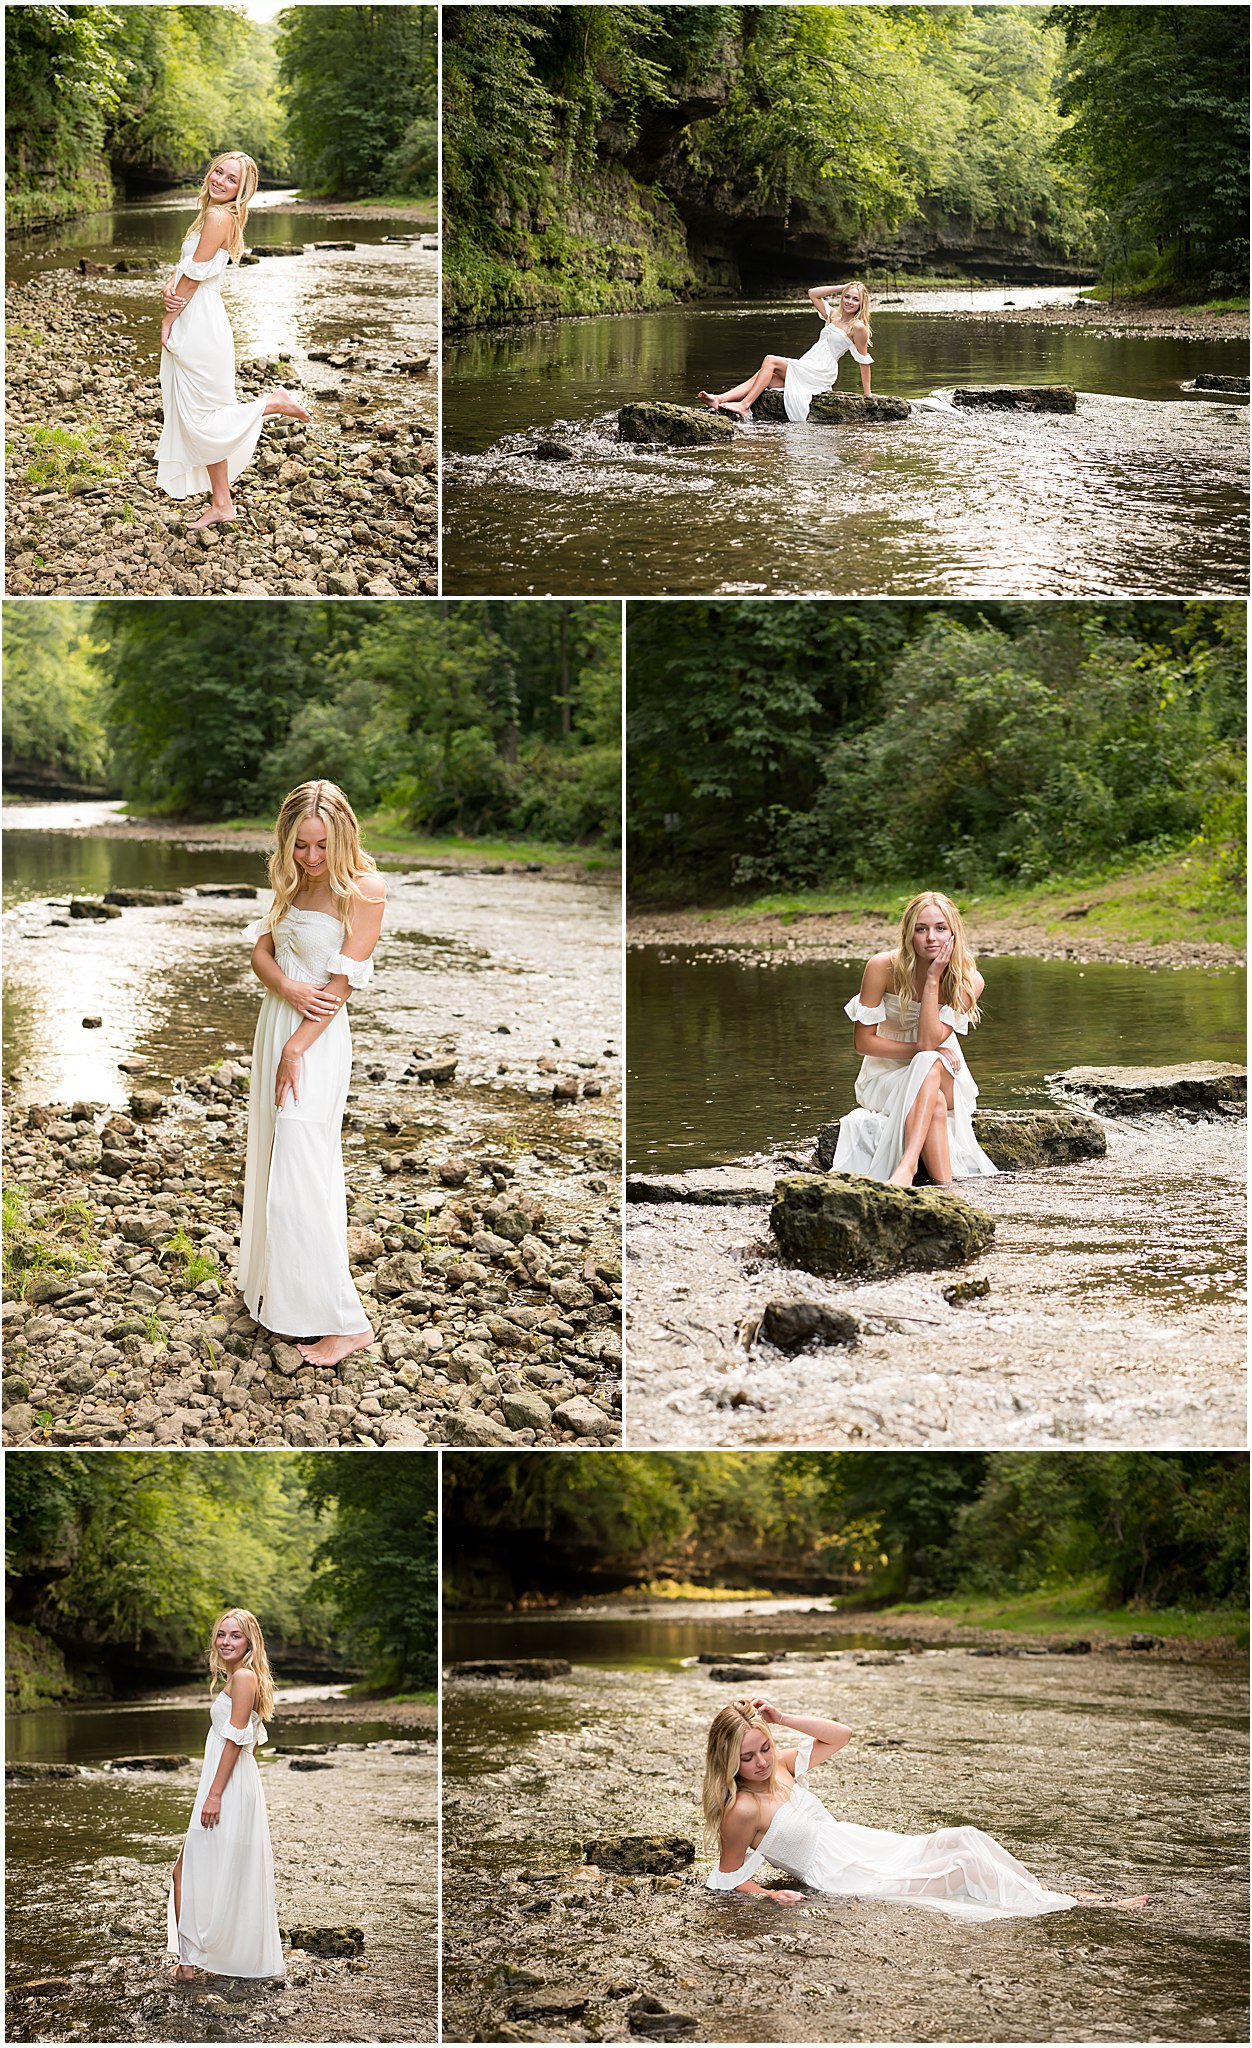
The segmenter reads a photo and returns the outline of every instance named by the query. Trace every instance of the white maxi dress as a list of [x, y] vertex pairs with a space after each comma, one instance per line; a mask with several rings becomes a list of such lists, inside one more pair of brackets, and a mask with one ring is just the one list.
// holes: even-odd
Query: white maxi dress
[[[833, 1169], [886, 1182], [903, 1157], [905, 1121], [929, 1069], [940, 1057], [936, 1051], [923, 1051], [908, 1062], [865, 1056], [854, 1088], [858, 1107], [841, 1119]], [[957, 1038], [968, 1034], [968, 1017], [945, 1004], [939, 1008], [939, 1021], [949, 1027], [945, 1043], [958, 1049], [963, 1062], [954, 1078], [954, 1105], [948, 1116], [949, 1148], [954, 1179], [992, 1176], [998, 1171], [977, 1142], [971, 1122], [979, 1093]], [[887, 1035], [903, 1042], [917, 1041], [921, 1005], [888, 994], [878, 1006], [869, 1007], [856, 995], [845, 1005], [845, 1014], [855, 1023], [889, 1026]]]
[[[347, 1217], [340, 1130], [351, 1077], [352, 1044], [346, 1003], [302, 1056], [298, 1100], [287, 1097], [281, 1110], [274, 1105], [277, 1068], [286, 1042], [304, 1020], [292, 1006], [267, 989], [259, 1014], [253, 1048], [239, 1282], [251, 1316], [266, 1329], [294, 1338], [357, 1334], [368, 1328], [368, 1319], [350, 1274], [346, 1239]], [[350, 959], [341, 952], [347, 931], [332, 914], [291, 907], [271, 934], [279, 967], [289, 979], [322, 986], [332, 974], [345, 975], [356, 990], [372, 979], [373, 962]], [[244, 936], [254, 945], [266, 929], [263, 917], [246, 927]]]
[[[231, 1700], [223, 1691], [213, 1701], [200, 1781], [182, 1853], [181, 1909], [176, 1917], [172, 1881], [167, 1908], [167, 1945], [181, 1962], [223, 1976], [272, 1979], [284, 1977], [285, 1966], [277, 1918], [273, 1861], [266, 1806], [255, 1750], [269, 1740], [267, 1730], [254, 1711], [247, 1730], [230, 1726]], [[234, 1741], [242, 1750], [221, 1795], [220, 1822], [213, 1828], [203, 1828], [199, 1816], [228, 1742]]]
[[157, 451], [158, 487], [175, 500], [212, 490], [207, 464], [225, 462], [231, 484], [252, 459], [262, 427], [267, 395], [243, 402], [236, 399], [234, 338], [221, 298], [221, 284], [230, 260], [224, 248], [202, 263], [191, 254], [199, 238], [194, 227], [184, 241], [173, 281], [182, 276], [198, 281], [198, 289], [174, 322], [161, 356], [160, 373], [165, 420]]
[[729, 1891], [753, 1878], [766, 1861], [822, 1893], [922, 1906], [972, 1921], [1034, 1916], [1072, 1908], [1079, 1902], [1072, 1896], [1047, 1889], [1000, 1843], [979, 1829], [967, 1826], [941, 1829], [927, 1835], [907, 1835], [838, 1821], [805, 1783], [814, 1739], [808, 1736], [788, 1759], [797, 1781], [787, 1804], [776, 1813], [761, 1842], [737, 1872], [725, 1873], [715, 1866], [706, 1881], [709, 1889]]
[[858, 364], [872, 365], [873, 357], [860, 352], [845, 331], [831, 320], [826, 322], [817, 341], [801, 358], [788, 360], [783, 391], [784, 405], [788, 420], [793, 423], [802, 423], [807, 419], [813, 397], [829, 392], [837, 382], [840, 360], [849, 353]]

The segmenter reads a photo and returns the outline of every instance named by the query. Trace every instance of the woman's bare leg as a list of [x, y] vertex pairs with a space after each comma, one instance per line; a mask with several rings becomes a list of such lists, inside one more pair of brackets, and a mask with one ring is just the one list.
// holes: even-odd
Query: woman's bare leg
[[715, 407], [723, 407], [746, 414], [754, 400], [767, 388], [780, 388], [784, 384], [788, 359], [772, 355], [766, 356], [756, 374], [724, 394], [698, 394]]
[[[182, 1874], [183, 1870], [183, 1853], [181, 1849], [173, 1870], [173, 1891], [176, 1927], [181, 1917]], [[196, 1974], [193, 1966], [178, 1963], [169, 1974], [174, 1980], [184, 1982], [194, 1980]]]
[[919, 1163], [922, 1147], [930, 1128], [936, 1102], [942, 1095], [940, 1076], [943, 1063], [935, 1061], [929, 1068], [906, 1118], [903, 1150], [900, 1162], [889, 1178], [889, 1184], [911, 1189]]
[[232, 502], [228, 478], [228, 464], [224, 461], [206, 465], [212, 493], [212, 501], [210, 507], [189, 524], [189, 530], [196, 530], [217, 523], [231, 523], [237, 516]]
[[1149, 1903], [1149, 1895], [1139, 1895], [1123, 1898], [1115, 1898], [1111, 1895], [1099, 1892], [1079, 1891], [1072, 1895], [1080, 1902], [1104, 1904], [1119, 1910], [1140, 1910]]
[[308, 424], [312, 419], [312, 413], [284, 387], [277, 387], [274, 393], [269, 396], [264, 407], [263, 417], [282, 416], [294, 418]]
[[935, 1102], [929, 1127], [922, 1144], [921, 1157], [934, 1184], [940, 1187], [950, 1186], [952, 1179], [948, 1126], [948, 1107], [941, 1087]]

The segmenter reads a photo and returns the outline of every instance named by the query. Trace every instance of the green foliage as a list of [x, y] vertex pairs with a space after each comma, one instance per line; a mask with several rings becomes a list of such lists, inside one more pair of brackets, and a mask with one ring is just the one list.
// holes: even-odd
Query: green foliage
[[54, 604], [10, 604], [3, 612], [3, 643], [5, 678], [3, 709], [3, 755], [5, 778], [60, 780], [102, 786], [107, 782], [106, 754], [102, 724], [102, 690], [96, 662], [98, 650], [91, 636], [92, 608], [86, 603], [68, 599]]
[[437, 1684], [438, 1589], [437, 1576], [438, 1461], [434, 1454], [362, 1452], [302, 1457], [299, 1464], [309, 1503], [330, 1525], [313, 1558], [318, 1571], [313, 1588], [332, 1604], [338, 1627], [368, 1667], [371, 1681], [393, 1692], [427, 1689]]
[[632, 607], [629, 629], [631, 886], [676, 897], [740, 887], [796, 889], [919, 874], [952, 889], [1010, 879], [1025, 884], [1188, 845], [1197, 834], [1210, 834], [1216, 887], [1233, 890], [1238, 864], [1234, 790], [1245, 741], [1244, 620], [1237, 606], [859, 606], [730, 604]]
[[10, 227], [39, 226], [110, 202], [112, 183], [104, 148], [109, 118], [117, 105], [123, 74], [116, 46], [118, 15], [112, 8], [54, 5], [5, 6], [5, 113], [7, 186], [6, 203]]
[[40, 1201], [32, 1206], [27, 1190], [19, 1183], [9, 1183], [3, 1191], [3, 1265], [5, 1294], [23, 1297], [31, 1283], [47, 1275], [69, 1275], [90, 1269], [100, 1256], [92, 1210], [77, 1198], [59, 1202]]
[[194, 1243], [184, 1227], [180, 1226], [173, 1236], [162, 1248], [162, 1259], [176, 1261], [178, 1282], [186, 1289], [193, 1289], [206, 1279], [222, 1280], [219, 1262], [211, 1253], [206, 1253]]
[[288, 103], [288, 129], [300, 184], [340, 197], [353, 197], [413, 179], [413, 192], [430, 190], [435, 164], [433, 124], [437, 64], [436, 11], [433, 7], [377, 5], [339, 6], [287, 6], [279, 17], [278, 46], [282, 80]]
[[1248, 277], [1248, 103], [1249, 17], [1247, 8], [1223, 6], [1056, 6], [1051, 15], [1064, 28], [1069, 58], [1060, 104], [1074, 119], [1057, 148], [1082, 171], [1094, 202], [1109, 212], [1108, 254], [1123, 259], [1138, 248], [1152, 251], [1160, 282], [1184, 280], [1204, 290], [1246, 290]]
[[32, 436], [34, 455], [25, 472], [25, 481], [38, 491], [59, 490], [74, 496], [90, 483], [116, 474], [115, 461], [109, 458], [122, 451], [116, 447], [108, 450], [101, 447], [101, 431], [93, 425], [77, 432], [62, 426], [41, 424], [35, 427]]
[[239, 148], [256, 157], [264, 176], [282, 178], [289, 169], [282, 111], [277, 98], [277, 69], [271, 32], [253, 24], [229, 6], [150, 6], [96, 11], [115, 14], [113, 42], [124, 80], [110, 125], [110, 154], [123, 167], [150, 170], [178, 179], [199, 179], [212, 156], [225, 148]]

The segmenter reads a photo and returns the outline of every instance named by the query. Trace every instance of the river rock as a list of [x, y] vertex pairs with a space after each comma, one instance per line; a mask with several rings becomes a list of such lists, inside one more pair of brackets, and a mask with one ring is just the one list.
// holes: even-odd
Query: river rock
[[5, 1781], [18, 1782], [26, 1781], [33, 1782], [58, 1779], [75, 1778], [83, 1774], [79, 1766], [67, 1763], [17, 1762], [5, 1763]]
[[989, 1250], [995, 1236], [993, 1219], [953, 1193], [931, 1189], [904, 1190], [858, 1176], [836, 1173], [829, 1176], [799, 1175], [778, 1181], [769, 1222], [785, 1259], [814, 1273], [853, 1278], [865, 1278], [958, 1265]]
[[288, 1767], [292, 1770], [307, 1772], [311, 1771], [330, 1770], [334, 1768], [334, 1763], [327, 1759], [308, 1756], [291, 1756]]
[[611, 1835], [586, 1841], [583, 1845], [584, 1861], [607, 1873], [626, 1875], [666, 1875], [679, 1873], [691, 1866], [695, 1859], [694, 1844], [682, 1835], [643, 1835]]
[[365, 1947], [365, 1934], [361, 1928], [349, 1926], [320, 1927], [316, 1926], [293, 1926], [288, 1930], [282, 1930], [291, 1947], [307, 1954], [325, 1958], [354, 1957], [362, 1954]]
[[1250, 385], [1248, 375], [1228, 375], [1209, 373], [1201, 373], [1193, 379], [1194, 390], [1249, 394]]
[[1135, 1632], [1130, 1635], [1127, 1640], [1128, 1649], [1135, 1652], [1144, 1652], [1159, 1649], [1165, 1647], [1165, 1639], [1157, 1635], [1144, 1632]]
[[455, 1056], [441, 1059], [429, 1060], [421, 1059], [409, 1070], [412, 1076], [420, 1082], [430, 1084], [446, 1084], [454, 1079], [458, 1062]]
[[172, 1754], [152, 1754], [154, 1755], [114, 1758], [106, 1767], [114, 1771], [139, 1772], [169, 1772], [183, 1769], [192, 1761], [188, 1756]]
[[972, 385], [955, 388], [952, 395], [954, 405], [959, 408], [1061, 414], [1074, 414], [1077, 407], [1077, 394], [1073, 388], [1066, 385], [1018, 386], [991, 386]]
[[448, 1677], [459, 1679], [506, 1679], [518, 1682], [540, 1681], [572, 1675], [572, 1664], [564, 1658], [522, 1658], [497, 1660], [463, 1660], [449, 1664], [446, 1668]]
[[985, 1278], [960, 1281], [945, 1287], [942, 1291], [945, 1301], [951, 1306], [963, 1305], [973, 1301], [989, 1297], [991, 1290], [989, 1281]]
[[586, 1987], [571, 1985], [544, 1985], [539, 1989], [527, 1992], [512, 1999], [507, 2009], [512, 2018], [530, 2021], [549, 2019], [573, 2020], [582, 2017], [590, 2003], [591, 1993]]
[[697, 2031], [697, 2019], [692, 2015], [666, 2008], [660, 2001], [644, 1993], [627, 2008], [627, 2018], [631, 2033], [645, 2039], [667, 2041], [693, 2038]]
[[1246, 1067], [1206, 1061], [1153, 1068], [1115, 1067], [1076, 1067], [1048, 1077], [1048, 1086], [1089, 1101], [1098, 1114], [1109, 1118], [1177, 1111], [1200, 1117], [1246, 1112]]
[[762, 1314], [757, 1332], [758, 1338], [785, 1352], [794, 1353], [812, 1346], [822, 1348], [836, 1345], [854, 1347], [859, 1343], [859, 1325], [855, 1317], [845, 1311], [830, 1308], [823, 1304], [803, 1301], [770, 1301]]
[[640, 402], [626, 405], [619, 410], [617, 422], [619, 437], [624, 442], [641, 445], [664, 445], [682, 447], [729, 445], [740, 430], [739, 424], [729, 417], [705, 409], [660, 402]]
[[[974, 1112], [974, 1135], [991, 1160], [1002, 1171], [1030, 1170], [1106, 1156], [1107, 1138], [1100, 1124], [1092, 1117], [1073, 1111], [1041, 1109], [1037, 1110]], [[824, 1171], [832, 1169], [841, 1121], [834, 1120], [819, 1127], [814, 1158]]]
[[[770, 1666], [775, 1660], [773, 1653], [765, 1651], [742, 1651], [733, 1653], [732, 1661], [737, 1664], [747, 1666]], [[701, 1665], [718, 1665], [726, 1663], [726, 1652], [701, 1652], [697, 1654], [696, 1662]]]
[[760, 1666], [754, 1661], [753, 1665], [732, 1663], [726, 1664], [716, 1664], [709, 1666], [709, 1676], [717, 1684], [753, 1684], [760, 1679]]
[[766, 1203], [772, 1199], [776, 1176], [771, 1169], [728, 1166], [703, 1169], [692, 1169], [676, 1174], [629, 1174], [626, 1178], [626, 1201], [642, 1203], [681, 1203], [712, 1206], [745, 1206]]
[[130, 890], [114, 889], [105, 891], [102, 899], [105, 905], [112, 905], [121, 908], [137, 907], [180, 906], [183, 900], [182, 890], [165, 890], [153, 888], [139, 888]]
[[69, 917], [76, 920], [103, 921], [121, 917], [122, 913], [120, 908], [97, 899], [71, 899], [69, 905]]
[[[810, 422], [835, 425], [892, 423], [907, 419], [912, 409], [908, 400], [893, 396], [866, 396], [857, 393], [832, 391], [813, 397], [809, 414]], [[756, 422], [781, 423], [787, 419], [782, 391], [769, 390], [763, 393], [753, 402], [753, 417]]]

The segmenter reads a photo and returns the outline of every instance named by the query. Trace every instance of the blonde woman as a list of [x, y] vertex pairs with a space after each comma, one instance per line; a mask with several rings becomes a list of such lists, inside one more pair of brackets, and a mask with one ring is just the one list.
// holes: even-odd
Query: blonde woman
[[253, 942], [251, 967], [266, 989], [254, 1039], [239, 1280], [249, 1311], [264, 1328], [295, 1339], [308, 1362], [330, 1366], [373, 1343], [373, 1332], [349, 1272], [341, 1126], [351, 1074], [352, 1051], [347, 1009], [349, 995], [369, 984], [385, 903], [385, 883], [361, 845], [357, 818], [342, 791], [328, 780], [303, 783], [280, 806], [268, 874], [274, 897], [267, 913], [244, 932]]
[[252, 458], [265, 416], [281, 415], [308, 422], [310, 414], [284, 387], [245, 403], [236, 400], [234, 341], [221, 298], [221, 280], [230, 262], [242, 258], [248, 206], [258, 186], [258, 167], [251, 157], [235, 150], [214, 158], [200, 189], [198, 214], [184, 241], [179, 261], [165, 288], [161, 341], [161, 381], [165, 421], [157, 451], [158, 486], [174, 499], [211, 491], [211, 506], [189, 525], [194, 529], [236, 519], [230, 486]]
[[[1047, 1889], [998, 1841], [974, 1827], [943, 1828], [928, 1835], [906, 1835], [838, 1821], [807, 1786], [808, 1772], [846, 1747], [853, 1731], [829, 1719], [783, 1714], [766, 1699], [755, 1696], [721, 1709], [709, 1731], [702, 1800], [708, 1837], [717, 1857], [706, 1886], [716, 1891], [736, 1891], [786, 1906], [801, 1902], [802, 1892], [762, 1887], [753, 1880], [766, 1861], [818, 1892], [922, 1906], [972, 1920], [1033, 1916], [1069, 1909], [1084, 1901], [1137, 1909], [1146, 1897], [1116, 1900], [1098, 1893], [1065, 1894]], [[771, 1729], [776, 1725], [800, 1735], [799, 1745], [777, 1751]]]
[[958, 1041], [978, 1024], [984, 983], [968, 945], [958, 909], [945, 894], [927, 892], [913, 897], [903, 912], [895, 949], [871, 957], [864, 971], [860, 992], [844, 1008], [854, 1027], [855, 1050], [864, 1057], [855, 1088], [858, 1108], [841, 1119], [833, 1169], [910, 1188], [922, 1163], [936, 1186], [947, 1187], [953, 1179], [993, 1175], [997, 1170], [975, 1140], [972, 1117], [978, 1093]]
[[255, 1750], [269, 1740], [265, 1720], [273, 1713], [273, 1683], [260, 1624], [249, 1610], [234, 1607], [220, 1616], [211, 1631], [208, 1658], [213, 1696], [202, 1771], [188, 1831], [173, 1870], [167, 1913], [167, 1946], [179, 1959], [171, 1974], [175, 1981], [192, 1982], [198, 1969], [239, 1978], [281, 1978], [285, 1968], [276, 1912], [274, 1870], [265, 1799]]
[[859, 364], [864, 397], [871, 396], [871, 355], [870, 296], [865, 284], [851, 280], [842, 286], [812, 287], [807, 294], [823, 324], [818, 340], [801, 358], [765, 355], [756, 374], [722, 394], [698, 393], [712, 409], [732, 411], [749, 418], [753, 402], [765, 391], [782, 387], [787, 420], [802, 424], [807, 418], [813, 397], [831, 391], [837, 380], [840, 361], [848, 354]]

